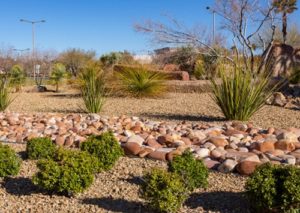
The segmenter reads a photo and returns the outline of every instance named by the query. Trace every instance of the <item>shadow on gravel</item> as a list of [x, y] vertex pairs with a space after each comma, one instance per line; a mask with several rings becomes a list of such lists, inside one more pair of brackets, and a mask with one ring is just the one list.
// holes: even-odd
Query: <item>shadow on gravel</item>
[[120, 178], [121, 181], [125, 181], [131, 184], [137, 185], [141, 185], [143, 183], [143, 179], [142, 181], [141, 177], [137, 176], [133, 176], [129, 178]]
[[171, 114], [147, 113], [142, 113], [141, 116], [150, 117], [148, 118], [155, 119], [163, 119], [174, 120], [191, 121], [195, 121], [212, 122], [219, 122], [226, 121], [226, 119], [222, 117], [212, 116], [208, 116], [202, 115], [196, 116], [177, 114]]
[[210, 192], [194, 193], [189, 197], [185, 203], [185, 205], [192, 209], [199, 208], [197, 207], [201, 207], [206, 211], [216, 211], [222, 213], [230, 213], [250, 213], [250, 206], [248, 201], [243, 192], [229, 192], [221, 191], [219, 192]]
[[147, 207], [143, 206], [143, 203], [135, 201], [130, 201], [122, 199], [116, 199], [108, 197], [104, 197], [102, 198], [87, 198], [82, 200], [83, 203], [86, 204], [95, 205], [108, 211], [116, 212], [129, 213], [155, 213], [148, 210]]
[[32, 183], [31, 179], [22, 177], [8, 177], [7, 179], [6, 177], [2, 185], [9, 194], [20, 196], [23, 195], [30, 195], [34, 193], [37, 193], [38, 191], [37, 187]]
[[47, 94], [47, 97], [60, 98], [66, 98], [71, 99], [76, 98], [80, 98], [81, 95], [79, 94]]

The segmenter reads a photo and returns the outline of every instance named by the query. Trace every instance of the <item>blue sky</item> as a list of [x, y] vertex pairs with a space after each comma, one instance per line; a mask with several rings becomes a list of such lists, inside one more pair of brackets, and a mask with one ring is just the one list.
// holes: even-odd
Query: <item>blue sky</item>
[[[114, 51], [128, 50], [139, 54], [149, 50], [156, 49], [148, 41], [147, 37], [134, 31], [133, 26], [134, 23], [149, 19], [160, 20], [163, 14], [167, 14], [174, 17], [189, 26], [196, 24], [201, 24], [208, 27], [211, 26], [212, 18], [206, 9], [206, 5], [213, 5], [214, 0], [0, 0], [0, 44], [5, 45], [11, 45], [19, 49], [31, 47], [31, 25], [19, 22], [19, 18], [34, 20], [45, 19], [46, 23], [36, 25], [36, 47], [40, 49], [54, 49], [58, 51], [73, 47], [79, 48], [96, 50], [98, 54]], [[290, 18], [294, 20], [300, 19], [300, 12], [298, 11]]]

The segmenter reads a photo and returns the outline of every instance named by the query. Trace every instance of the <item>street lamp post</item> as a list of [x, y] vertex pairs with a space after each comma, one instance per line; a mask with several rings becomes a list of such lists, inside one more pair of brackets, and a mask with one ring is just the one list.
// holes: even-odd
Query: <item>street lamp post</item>
[[213, 31], [212, 29], [213, 33], [213, 44], [215, 44], [215, 17], [216, 11], [208, 6], [207, 5], [206, 9], [212, 12], [213, 16]]
[[34, 40], [35, 36], [34, 31], [34, 27], [36, 23], [43, 23], [47, 21], [43, 20], [40, 20], [34, 21], [22, 19], [20, 19], [20, 22], [30, 23], [32, 26], [32, 54], [33, 66], [33, 70], [34, 80], [36, 79], [35, 72], [35, 45]]
[[31, 48], [22, 49], [18, 49], [14, 48], [13, 51], [17, 52], [17, 58], [19, 58], [20, 54], [26, 51], [29, 51], [30, 49]]

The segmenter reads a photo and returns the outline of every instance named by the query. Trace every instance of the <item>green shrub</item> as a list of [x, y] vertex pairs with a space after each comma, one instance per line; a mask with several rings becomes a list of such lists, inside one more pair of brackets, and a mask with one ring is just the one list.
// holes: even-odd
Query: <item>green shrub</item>
[[29, 159], [34, 159], [53, 158], [54, 156], [56, 151], [56, 147], [54, 143], [52, 142], [50, 138], [42, 137], [40, 138], [34, 138], [28, 141], [26, 147], [26, 152]]
[[60, 63], [56, 63], [53, 67], [51, 71], [50, 76], [51, 83], [55, 85], [56, 89], [55, 90], [57, 93], [59, 90], [59, 85], [60, 83], [67, 75], [66, 69], [64, 65]]
[[105, 84], [103, 72], [100, 66], [96, 63], [89, 63], [82, 71], [79, 76], [80, 87], [81, 93], [85, 106], [86, 110], [91, 113], [96, 113], [100, 112], [104, 103], [105, 99]]
[[98, 170], [97, 168], [98, 172], [99, 172], [103, 170], [107, 170], [111, 169], [119, 158], [124, 154], [123, 150], [114, 136], [112, 132], [106, 132], [99, 136], [90, 136], [85, 142], [81, 144], [81, 150], [86, 151], [93, 155], [99, 159]]
[[218, 83], [215, 79], [211, 79], [213, 93], [212, 97], [223, 113], [226, 118], [230, 120], [240, 120], [244, 121], [247, 120], [264, 105], [266, 100], [270, 97], [276, 88], [276, 86], [270, 88], [270, 78], [263, 75], [258, 75], [255, 77], [253, 77], [251, 72], [244, 72], [240, 69], [236, 68], [232, 74], [227, 74], [227, 75], [223, 72], [221, 72], [221, 83]]
[[156, 72], [150, 71], [144, 67], [140, 67], [139, 69], [128, 67], [124, 67], [122, 71], [117, 72], [117, 76], [121, 83], [121, 89], [130, 95], [134, 97], [140, 98], [145, 97], [154, 97], [162, 95], [165, 92], [166, 88], [165, 81], [168, 77], [166, 75], [160, 72]]
[[97, 159], [86, 152], [70, 150], [59, 149], [57, 153], [53, 159], [43, 159], [38, 161], [37, 166], [39, 170], [33, 178], [33, 183], [43, 189], [48, 190], [52, 192], [60, 193], [71, 196], [77, 193], [81, 192], [92, 184], [94, 177], [95, 169], [95, 165], [98, 161]]
[[12, 100], [10, 97], [9, 93], [7, 80], [4, 76], [0, 76], [0, 111], [3, 111], [11, 104]]
[[207, 177], [208, 179], [208, 170], [201, 160], [199, 160], [195, 159], [190, 151], [187, 151], [182, 154], [182, 156], [177, 156], [168, 164], [170, 173], [171, 172], [173, 172], [181, 176], [185, 183], [188, 189], [192, 191], [196, 188], [202, 187], [206, 187], [208, 184]]
[[14, 150], [9, 147], [10, 146], [0, 144], [0, 177], [4, 177], [12, 175], [17, 175], [20, 169], [21, 164], [21, 160], [19, 156], [16, 154]]
[[154, 209], [161, 212], [176, 212], [182, 205], [188, 196], [189, 192], [182, 181], [181, 177], [174, 173], [170, 173], [162, 169], [154, 168], [148, 173], [144, 175], [144, 182], [141, 187], [141, 194], [143, 198], [147, 200], [150, 206]]
[[15, 87], [16, 89], [16, 91], [20, 91], [22, 86], [25, 82], [25, 73], [23, 69], [20, 65], [14, 65], [11, 69], [9, 75], [10, 73], [10, 86]]
[[295, 208], [300, 208], [300, 169], [295, 167], [278, 165], [264, 164], [257, 169], [247, 181], [246, 186], [247, 194], [249, 198], [257, 209], [261, 211], [286, 211], [291, 210]]

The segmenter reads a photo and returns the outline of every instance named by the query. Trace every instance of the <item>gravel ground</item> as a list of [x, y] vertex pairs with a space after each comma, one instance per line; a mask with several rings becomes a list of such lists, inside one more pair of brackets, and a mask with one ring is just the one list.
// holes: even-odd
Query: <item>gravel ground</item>
[[[35, 162], [27, 160], [23, 161], [21, 170], [18, 176], [5, 180], [1, 180], [0, 195], [0, 213], [29, 212], [112, 212], [136, 213], [141, 212], [146, 213], [151, 212], [145, 205], [144, 201], [139, 198], [139, 178], [144, 172], [152, 167], [166, 167], [166, 163], [159, 161], [154, 161], [146, 159], [123, 157], [119, 161], [111, 171], [103, 173], [97, 175], [92, 186], [83, 193], [74, 198], [47, 194], [39, 190], [32, 184], [30, 180], [32, 176], [36, 171]], [[209, 181], [209, 186], [206, 190], [200, 189], [196, 190], [186, 202], [180, 212], [188, 213], [217, 212], [227, 213], [232, 212], [238, 212], [240, 213], [249, 212], [247, 202], [243, 196], [245, 178], [234, 174], [223, 174], [215, 172], [210, 172]], [[21, 153], [25, 150], [25, 145], [10, 145], [16, 150]]]
[[[156, 99], [141, 99], [118, 97], [108, 97], [101, 114], [111, 116], [115, 115], [116, 116], [124, 115], [145, 117], [154, 120], [162, 120], [179, 122], [185, 120], [185, 121], [203, 123], [223, 123], [225, 120], [218, 108], [207, 93], [169, 93], [164, 98]], [[61, 93], [54, 93], [50, 92], [46, 93], [21, 93], [17, 95], [14, 101], [8, 109], [15, 112], [56, 112], [67, 113], [82, 112], [83, 104], [78, 94], [74, 90]], [[279, 128], [296, 127], [300, 128], [300, 110], [286, 109], [281, 107], [271, 106], [266, 106], [254, 115], [251, 121], [255, 126], [259, 126], [264, 128], [273, 127]]]

